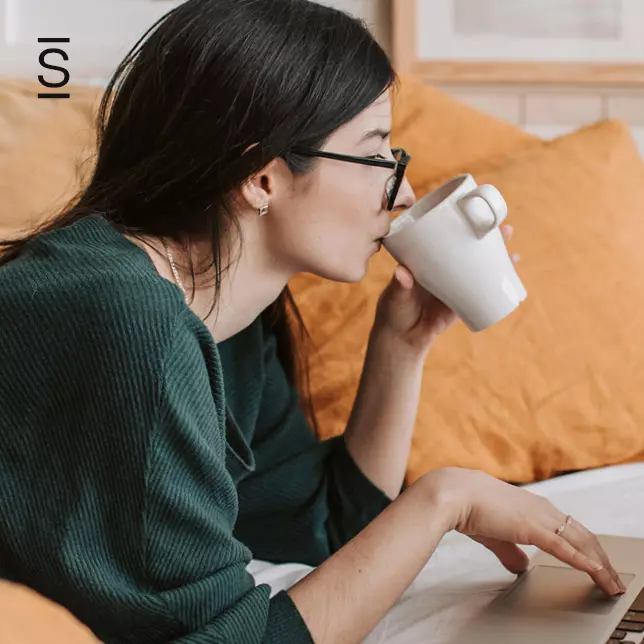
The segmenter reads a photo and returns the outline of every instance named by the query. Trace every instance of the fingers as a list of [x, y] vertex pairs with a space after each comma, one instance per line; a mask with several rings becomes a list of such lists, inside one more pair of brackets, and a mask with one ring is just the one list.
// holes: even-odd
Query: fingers
[[607, 555], [596, 536], [584, 526], [573, 519], [568, 528], [562, 536], [575, 546], [578, 549], [587, 554], [593, 559], [603, 564], [605, 570], [610, 576], [619, 592], [625, 592], [626, 588], [611, 564]]
[[570, 543], [565, 539], [554, 532], [543, 530], [534, 541], [535, 545], [545, 552], [577, 569], [588, 573], [594, 575], [604, 570], [603, 564], [593, 560], [578, 550]]
[[538, 534], [534, 542], [537, 547], [563, 562], [578, 570], [588, 573], [597, 585], [607, 594], [612, 596], [624, 592], [614, 579], [612, 567], [606, 568], [597, 555], [592, 551], [595, 556], [591, 557], [573, 545], [568, 539], [566, 532], [560, 536], [553, 531], [544, 530]]
[[[513, 227], [510, 225], [504, 224], [500, 226], [501, 232], [506, 243], [508, 243], [512, 239], [514, 231]], [[512, 261], [515, 265], [519, 263], [520, 259], [520, 255], [517, 253], [511, 255]]]
[[529, 565], [529, 558], [525, 552], [516, 545], [506, 542], [491, 538], [479, 537], [474, 537], [474, 540], [480, 543], [496, 555], [499, 560], [507, 570], [514, 574], [519, 574], [526, 571]]
[[408, 269], [401, 265], [396, 268], [395, 277], [399, 283], [402, 287], [408, 290], [412, 289], [414, 285], [415, 280], [412, 274]]

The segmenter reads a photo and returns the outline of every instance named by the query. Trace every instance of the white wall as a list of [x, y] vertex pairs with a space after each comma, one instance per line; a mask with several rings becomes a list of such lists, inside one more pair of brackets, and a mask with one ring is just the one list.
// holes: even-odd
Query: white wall
[[614, 87], [602, 88], [519, 86], [480, 86], [444, 85], [443, 89], [458, 99], [476, 108], [499, 117], [543, 138], [551, 138], [574, 130], [587, 124], [606, 118], [620, 119], [630, 124], [633, 135], [644, 157], [644, 88], [640, 89]]
[[317, 2], [342, 9], [364, 19], [371, 28], [376, 37], [385, 49], [389, 50], [391, 42], [391, 15], [390, 0], [316, 0]]
[[[617, 118], [628, 122], [632, 127], [633, 134], [644, 156], [644, 89], [621, 88], [617, 87], [586, 89], [578, 87], [546, 87], [509, 85], [489, 86], [459, 85], [443, 85], [446, 91], [465, 103], [506, 120], [544, 138], [551, 138], [570, 131], [594, 121], [605, 118]], [[392, 25], [390, 0], [317, 0], [324, 3], [339, 7], [365, 18], [387, 50], [391, 52]], [[632, 4], [639, 12], [639, 20], [644, 25], [644, 0], [639, 5]], [[473, 59], [484, 59], [474, 52]]]
[[[162, 15], [178, 4], [178, 0], [65, 0], [0, 0], [0, 74], [35, 78], [44, 71], [38, 62], [39, 54], [46, 48], [60, 45], [47, 45], [37, 42], [38, 38], [66, 37], [72, 42], [60, 46], [70, 57], [65, 66], [69, 69], [73, 81], [82, 82], [88, 79], [104, 77], [110, 74], [140, 35]], [[49, 71], [49, 78], [60, 79], [60, 72]], [[53, 55], [47, 60], [53, 65], [62, 58]]]
[[[531, 85], [513, 83], [500, 85], [476, 84], [464, 85], [445, 83], [441, 87], [457, 98], [479, 109], [497, 116], [545, 138], [556, 136], [601, 119], [614, 118], [623, 120], [630, 124], [635, 138], [644, 155], [644, 87], [596, 86], [567, 86]], [[452, 0], [408, 0], [420, 3], [418, 34], [420, 38], [417, 48], [420, 58], [423, 52], [433, 51], [432, 57], [441, 58], [441, 54], [454, 59], [456, 53], [474, 61], [493, 60], [496, 53], [508, 50], [514, 31], [503, 32], [502, 28], [492, 33], [487, 32], [474, 39], [459, 40], [440, 30], [449, 23], [448, 15]], [[628, 18], [623, 33], [633, 36], [632, 47], [626, 48], [627, 42], [609, 46], [602, 39], [593, 51], [597, 62], [615, 63], [604, 56], [610, 52], [620, 50], [628, 59], [637, 58], [636, 62], [642, 62], [641, 34], [644, 17], [644, 0], [624, 0], [622, 6]], [[570, 61], [576, 46], [573, 41], [554, 39], [554, 43], [559, 46], [558, 52], [553, 44], [546, 52], [548, 40], [520, 38], [521, 52], [510, 49], [517, 58], [528, 60], [532, 57], [543, 58], [546, 53], [559, 60]], [[479, 6], [484, 0], [471, 0]], [[577, 54], [587, 56], [589, 52], [577, 52]], [[461, 7], [469, 0], [460, 0]], [[514, 19], [520, 21], [515, 9]]]
[[[161, 16], [183, 0], [0, 0], [0, 75], [16, 75], [34, 78], [43, 71], [38, 62], [39, 53], [48, 46], [37, 42], [38, 37], [69, 37], [71, 42], [62, 46], [69, 56], [68, 67], [76, 83], [108, 76], [139, 36]], [[338, 6], [363, 18], [373, 27], [375, 33], [387, 47], [389, 38], [388, 0], [320, 0], [324, 3]], [[59, 78], [59, 72], [50, 72], [51, 78]], [[51, 56], [52, 65], [60, 57]]]
[[[37, 37], [70, 37], [72, 42], [63, 46], [70, 56], [69, 67], [75, 82], [102, 82], [141, 33], [159, 17], [182, 0], [22, 0], [0, 0], [0, 74], [23, 75], [34, 79], [43, 71], [38, 62], [38, 55], [46, 45], [37, 43]], [[443, 88], [466, 103], [507, 120], [546, 138], [566, 132], [601, 118], [619, 118], [629, 122], [644, 154], [644, 89], [595, 89], [516, 86], [468, 86], [448, 85]], [[371, 25], [375, 34], [387, 49], [390, 45], [391, 27], [389, 0], [318, 0], [344, 9], [362, 17]], [[642, 18], [644, 22], [644, 2], [642, 2]]]

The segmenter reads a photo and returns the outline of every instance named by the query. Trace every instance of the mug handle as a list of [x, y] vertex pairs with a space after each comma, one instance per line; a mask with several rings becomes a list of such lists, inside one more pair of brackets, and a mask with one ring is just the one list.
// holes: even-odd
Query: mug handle
[[503, 223], [508, 216], [508, 205], [498, 189], [491, 185], [485, 184], [476, 188], [458, 201], [458, 207], [478, 237], [483, 237]]

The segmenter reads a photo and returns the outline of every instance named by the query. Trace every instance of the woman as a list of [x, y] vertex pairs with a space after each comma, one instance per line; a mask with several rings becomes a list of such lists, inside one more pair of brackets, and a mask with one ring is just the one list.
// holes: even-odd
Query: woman
[[[337, 282], [362, 280], [395, 211], [409, 206], [415, 197], [403, 177], [407, 156], [389, 149], [391, 65], [362, 24], [337, 11], [302, 0], [190, 0], [165, 16], [130, 53], [109, 85], [100, 117], [98, 158], [91, 182], [73, 205], [40, 232], [4, 246], [0, 284], [2, 362], [0, 392], [4, 407], [0, 422], [0, 573], [62, 603], [105, 642], [358, 642], [376, 625], [422, 568], [445, 533], [456, 529], [486, 545], [514, 573], [526, 569], [526, 557], [516, 544], [534, 544], [589, 574], [610, 595], [624, 590], [595, 537], [543, 499], [479, 473], [456, 469], [434, 471], [401, 493], [424, 360], [435, 338], [453, 321], [450, 312], [418, 288], [402, 266], [380, 298], [358, 396], [344, 437], [323, 443], [316, 441], [299, 403], [297, 344], [297, 314], [287, 286], [290, 278], [303, 270]], [[319, 567], [292, 589], [269, 600], [269, 588], [255, 585], [246, 568], [252, 558], [301, 562]]]

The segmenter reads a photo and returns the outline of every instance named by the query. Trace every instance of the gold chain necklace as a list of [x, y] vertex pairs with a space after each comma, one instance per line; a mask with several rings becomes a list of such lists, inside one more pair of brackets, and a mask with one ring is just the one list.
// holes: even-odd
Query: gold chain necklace
[[183, 284], [180, 278], [179, 272], [176, 265], [173, 254], [169, 247], [163, 239], [162, 243], [174, 277], [176, 283], [182, 292], [185, 299], [186, 295], [186, 292]]

